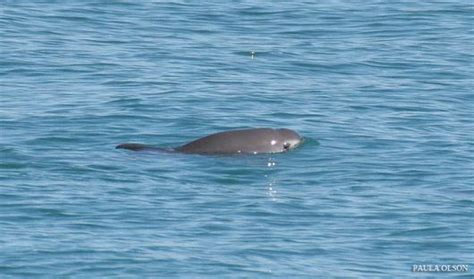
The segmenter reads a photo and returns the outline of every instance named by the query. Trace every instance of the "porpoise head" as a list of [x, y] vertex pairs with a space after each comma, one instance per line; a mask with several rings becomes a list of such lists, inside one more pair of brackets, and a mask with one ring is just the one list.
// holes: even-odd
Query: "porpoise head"
[[282, 144], [283, 144], [283, 151], [287, 151], [296, 147], [301, 143], [303, 139], [302, 138], [299, 134], [294, 131], [289, 129], [284, 128], [282, 129], [278, 129], [279, 142], [277, 143]]

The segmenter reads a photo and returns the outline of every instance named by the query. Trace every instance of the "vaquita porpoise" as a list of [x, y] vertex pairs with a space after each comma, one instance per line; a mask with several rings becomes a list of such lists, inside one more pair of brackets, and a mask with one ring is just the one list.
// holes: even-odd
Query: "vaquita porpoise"
[[176, 152], [190, 154], [249, 154], [272, 153], [279, 153], [288, 151], [298, 146], [302, 141], [302, 137], [294, 131], [289, 129], [254, 128], [252, 129], [235, 130], [216, 133], [198, 139], [178, 147], [172, 148], [165, 148], [155, 147], [148, 145], [133, 143], [124, 143], [115, 147], [119, 149], [126, 149], [136, 151], [143, 151], [148, 150], [153, 151]]

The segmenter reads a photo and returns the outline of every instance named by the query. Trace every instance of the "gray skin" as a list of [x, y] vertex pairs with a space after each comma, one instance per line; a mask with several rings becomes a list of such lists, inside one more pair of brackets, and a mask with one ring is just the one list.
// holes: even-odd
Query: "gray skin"
[[130, 143], [120, 144], [115, 148], [122, 149], [126, 149], [135, 151], [150, 150], [169, 152], [176, 152], [190, 154], [248, 154], [271, 153], [278, 153], [285, 152], [296, 147], [302, 142], [302, 138], [294, 131], [289, 129], [253, 128], [255, 129], [236, 130], [216, 133], [201, 138], [181, 146], [174, 148], [161, 148], [140, 144]]

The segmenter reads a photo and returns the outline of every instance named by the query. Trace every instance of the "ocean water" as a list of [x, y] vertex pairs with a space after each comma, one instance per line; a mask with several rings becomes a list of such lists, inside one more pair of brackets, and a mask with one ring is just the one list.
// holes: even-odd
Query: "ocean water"
[[[154, 278], [158, 277], [317, 278], [425, 278], [439, 273], [412, 273], [413, 264], [470, 264], [470, 271], [444, 275], [471, 279], [474, 260], [474, 85], [474, 9], [471, 1], [255, 1], [0, 1], [0, 277]], [[250, 127], [288, 127], [306, 137], [305, 145], [285, 154], [246, 156], [209, 156], [134, 152], [113, 149], [118, 143], [137, 142], [166, 147], [178, 145], [213, 132]]]

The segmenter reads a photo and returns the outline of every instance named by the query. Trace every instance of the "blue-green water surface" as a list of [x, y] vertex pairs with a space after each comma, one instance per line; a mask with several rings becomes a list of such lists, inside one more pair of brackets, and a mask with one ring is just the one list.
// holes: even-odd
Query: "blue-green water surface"
[[[470, 272], [449, 274], [467, 278], [473, 274], [474, 252], [474, 125], [473, 68], [474, 10], [470, 1], [256, 1], [0, 1], [0, 277], [167, 278], [235, 277], [320, 278], [416, 278], [439, 275], [412, 273], [413, 264], [470, 264]], [[303, 146], [286, 154], [247, 156], [206, 156], [160, 153], [140, 153], [113, 149], [120, 142], [139, 142], [168, 148], [214, 132], [251, 127], [286, 127], [296, 130], [307, 139]]]

